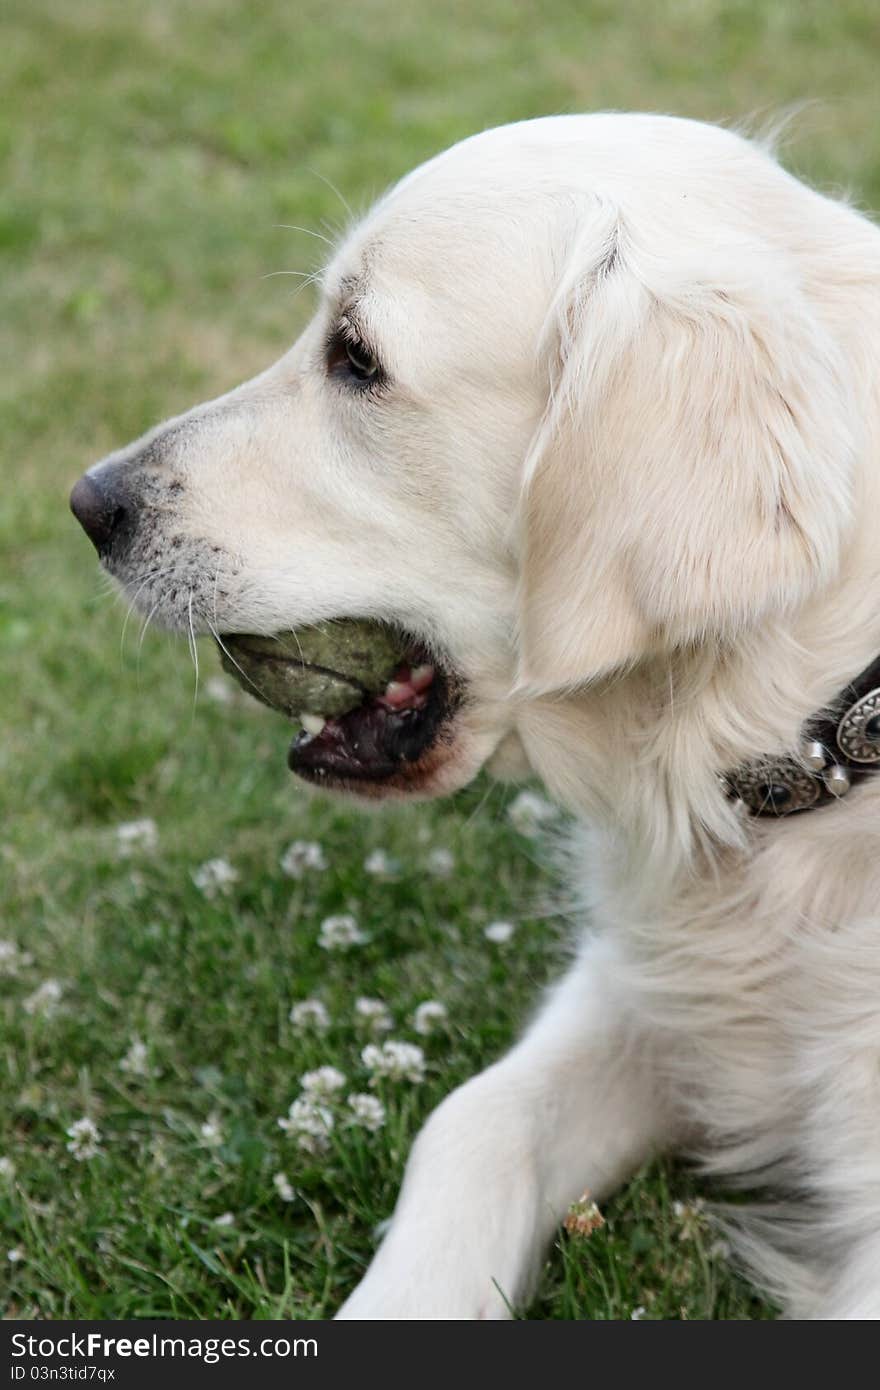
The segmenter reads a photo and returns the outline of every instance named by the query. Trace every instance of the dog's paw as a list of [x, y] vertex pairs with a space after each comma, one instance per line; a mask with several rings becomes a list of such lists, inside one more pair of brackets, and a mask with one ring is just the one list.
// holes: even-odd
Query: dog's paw
[[394, 1231], [379, 1250], [366, 1274], [336, 1314], [340, 1320], [504, 1320], [512, 1316], [512, 1305], [502, 1292], [500, 1283], [487, 1271], [486, 1259], [467, 1258], [463, 1251], [461, 1259], [450, 1258], [446, 1250], [439, 1254], [422, 1244], [407, 1248]]

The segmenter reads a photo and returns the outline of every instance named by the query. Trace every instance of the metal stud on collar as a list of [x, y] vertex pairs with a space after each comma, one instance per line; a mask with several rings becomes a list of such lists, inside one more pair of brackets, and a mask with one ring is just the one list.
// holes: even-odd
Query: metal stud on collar
[[880, 772], [880, 655], [843, 689], [838, 697], [805, 721], [797, 756], [758, 760], [720, 776], [727, 794], [739, 814], [780, 818], [815, 806], [828, 805], [849, 793], [851, 787]]
[[813, 771], [820, 772], [825, 768], [828, 762], [828, 755], [823, 744], [817, 740], [804, 741], [801, 747], [801, 752], [804, 763]]
[[827, 791], [832, 795], [839, 798], [845, 795], [851, 788], [851, 779], [846, 769], [839, 765], [834, 765], [823, 774], [822, 780]]
[[857, 763], [871, 764], [880, 762], [880, 687], [870, 691], [847, 710], [840, 721], [837, 732], [837, 742], [848, 758]]
[[819, 779], [792, 760], [777, 763], [743, 767], [728, 776], [728, 783], [733, 795], [741, 799], [753, 814], [784, 816], [794, 811], [806, 809], [819, 799], [822, 784]]

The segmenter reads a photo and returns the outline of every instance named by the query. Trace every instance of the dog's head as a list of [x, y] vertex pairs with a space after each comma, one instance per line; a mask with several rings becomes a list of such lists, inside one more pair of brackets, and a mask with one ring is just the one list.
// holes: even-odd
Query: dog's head
[[[474, 137], [407, 176], [350, 234], [324, 273], [319, 311], [292, 349], [259, 378], [170, 422], [95, 466], [75, 488], [71, 503], [108, 569], [138, 606], [168, 626], [200, 632], [269, 634], [344, 615], [380, 619], [404, 629], [444, 672], [425, 708], [422, 734], [392, 770], [350, 779], [338, 765], [323, 783], [375, 795], [445, 792], [463, 784], [492, 756], [516, 748], [519, 720], [533, 698], [568, 692], [686, 644], [733, 642], [768, 616], [798, 605], [834, 574], [847, 518], [857, 423], [833, 320], [811, 275], [835, 239], [835, 217], [851, 217], [787, 176], [769, 155], [732, 134], [683, 120], [610, 115], [529, 122]], [[319, 741], [309, 771], [320, 771]]]

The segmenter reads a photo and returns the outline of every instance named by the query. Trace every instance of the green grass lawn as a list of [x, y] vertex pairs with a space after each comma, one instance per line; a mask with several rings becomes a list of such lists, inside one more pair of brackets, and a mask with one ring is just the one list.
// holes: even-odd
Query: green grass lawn
[[[67, 510], [67, 489], [87, 464], [161, 418], [229, 387], [278, 355], [299, 331], [312, 306], [278, 270], [311, 271], [326, 247], [292, 223], [326, 237], [411, 165], [464, 134], [514, 118], [599, 107], [658, 109], [729, 121], [815, 97], [790, 160], [799, 171], [868, 205], [880, 202], [880, 148], [876, 141], [877, 12], [870, 0], [680, 0], [676, 3], [405, 3], [318, 4], [85, 0], [6, 0], [0, 70], [5, 175], [0, 192], [3, 485], [0, 491], [0, 691], [3, 706], [0, 957], [0, 1303], [7, 1317], [327, 1317], [359, 1276], [391, 1207], [412, 1135], [439, 1098], [506, 1047], [545, 984], [562, 966], [569, 931], [545, 852], [508, 817], [512, 793], [482, 783], [443, 805], [363, 816], [308, 796], [286, 773], [284, 723], [221, 683], [208, 646], [198, 699], [186, 645], [127, 624]], [[641, 1175], [604, 1210], [606, 1225], [587, 1236], [559, 1234], [529, 1318], [746, 1318], [772, 1316], [730, 1272], [685, 1171], [663, 1166]], [[396, 1037], [425, 1049], [425, 1079], [379, 1084], [386, 1122], [376, 1132], [344, 1122], [347, 1094], [371, 1091], [361, 1052], [372, 1036], [355, 1005], [360, 996], [385, 1001]], [[309, 1155], [280, 1127], [307, 1071], [330, 1063], [347, 1076], [328, 1143]], [[367, 941], [343, 951], [318, 944], [322, 921], [352, 913]], [[319, 844], [324, 865], [290, 878], [280, 861], [293, 841]], [[237, 875], [212, 899], [193, 880], [201, 865], [221, 858]], [[305, 1031], [289, 1019], [293, 1004], [312, 997], [324, 1004], [329, 1026]], [[428, 1037], [414, 1030], [413, 1011], [425, 999], [442, 1001], [448, 1014]], [[148, 818], [156, 827], [139, 844], [122, 843], [118, 826]], [[66, 1131], [84, 1117], [98, 1127], [97, 1146]], [[516, 927], [506, 945], [483, 934], [498, 919]], [[393, 876], [370, 873], [378, 849], [397, 861]]]

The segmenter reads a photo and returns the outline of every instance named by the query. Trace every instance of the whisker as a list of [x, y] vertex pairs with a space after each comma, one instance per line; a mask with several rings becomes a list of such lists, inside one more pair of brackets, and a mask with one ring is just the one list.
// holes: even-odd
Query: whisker
[[290, 276], [300, 278], [306, 283], [313, 281], [318, 277], [318, 272], [302, 272], [294, 270], [279, 270], [266, 273], [260, 277], [261, 279], [274, 278], [280, 276]]
[[118, 598], [119, 594], [119, 589], [117, 584], [111, 575], [101, 566], [96, 576], [97, 580], [98, 598]]
[[220, 634], [214, 624], [206, 616], [205, 620], [214, 639], [231, 664], [235, 667], [246, 682], [252, 686], [255, 691], [259, 691], [257, 685], [242, 668], [232, 655], [224, 643]]
[[161, 605], [161, 597], [153, 606], [147, 615], [141, 629], [138, 642], [136, 668], [138, 679], [140, 678], [140, 667], [142, 648], [145, 635], [153, 616]]
[[149, 571], [142, 578], [129, 602], [120, 637], [120, 659], [124, 661], [124, 646], [127, 629], [131, 616], [135, 609], [138, 597], [142, 591], [155, 576], [160, 573], [160, 566]]
[[293, 230], [311, 236], [324, 242], [332, 247], [334, 243], [324, 234], [302, 226], [294, 224], [274, 224], [275, 228]]
[[313, 284], [321, 284], [323, 277], [323, 268], [302, 281], [292, 294], [291, 298], [295, 301], [303, 291]]
[[194, 667], [193, 718], [195, 713], [199, 686], [199, 664], [198, 653], [193, 621], [192, 611], [193, 591], [190, 586], [188, 597], [188, 640]]
[[109, 603], [115, 601], [119, 601], [120, 595], [119, 590], [111, 584], [103, 584], [96, 591], [90, 601], [96, 604], [101, 603]]
[[217, 592], [220, 574], [220, 563], [219, 560], [215, 569], [215, 574], [212, 589], [212, 609], [215, 625], [219, 626], [219, 620], [217, 614]]
[[491, 797], [496, 790], [503, 792], [501, 784], [490, 781], [487, 786], [486, 790], [475, 808], [463, 823], [458, 827], [456, 837], [457, 839], [461, 839], [465, 831], [469, 829], [472, 824], [483, 811]]
[[[297, 632], [292, 629], [283, 634], [287, 637], [292, 637], [296, 644], [299, 654], [299, 659], [304, 666], [308, 664], [305, 658]], [[272, 635], [272, 640], [280, 641], [280, 634], [276, 633]]]
[[350, 219], [355, 221], [355, 215], [350, 205], [336, 185], [326, 176], [311, 166], [307, 166], [310, 173], [311, 173], [329, 188], [339, 200], [345, 209]]
[[251, 679], [232, 655], [223, 641], [219, 631], [219, 621], [217, 613], [217, 589], [220, 573], [220, 564], [218, 563], [215, 573], [213, 588], [212, 606], [214, 622], [212, 623], [206, 616], [205, 620], [214, 639], [231, 664], [236, 668], [247, 683], [252, 685], [256, 691], [257, 686]]

